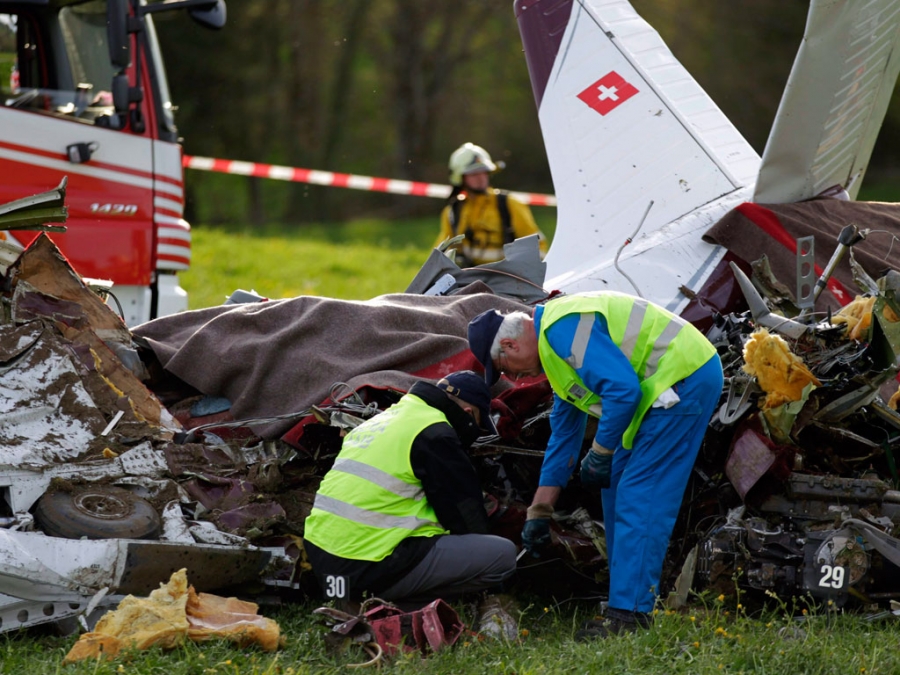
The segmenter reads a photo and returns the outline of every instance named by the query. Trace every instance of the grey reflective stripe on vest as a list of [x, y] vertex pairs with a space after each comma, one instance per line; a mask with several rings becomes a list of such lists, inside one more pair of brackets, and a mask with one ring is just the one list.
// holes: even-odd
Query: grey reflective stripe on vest
[[424, 526], [435, 525], [432, 521], [411, 516], [393, 516], [366, 510], [320, 493], [316, 495], [313, 507], [320, 510], [346, 519], [356, 523], [382, 529], [401, 529], [413, 531]]
[[[647, 310], [647, 302], [642, 299], [634, 299], [627, 323], [619, 348], [630, 362], [640, 335], [642, 326]], [[671, 342], [687, 324], [683, 320], [673, 316], [669, 323], [655, 341], [643, 374], [644, 379], [651, 377], [657, 370], [661, 359]], [[573, 368], [580, 368], [583, 364], [595, 316], [593, 313], [582, 313], [570, 348], [571, 354], [564, 360]]]
[[382, 470], [352, 459], [337, 459], [332, 466], [333, 470], [353, 475], [368, 481], [398, 496], [414, 500], [424, 499], [424, 491], [421, 486], [410, 485]]
[[660, 335], [655, 342], [646, 366], [644, 376], [645, 379], [649, 378], [654, 375], [658, 368], [659, 362], [662, 357], [666, 352], [669, 345], [687, 324], [673, 318]]
[[630, 361], [632, 356], [640, 334], [642, 324], [646, 313], [647, 305], [645, 301], [636, 299], [633, 304], [623, 336], [621, 344], [619, 346], [621, 350]]
[[573, 368], [578, 369], [583, 365], [585, 355], [595, 317], [594, 313], [581, 313], [570, 350], [572, 354], [564, 360]]

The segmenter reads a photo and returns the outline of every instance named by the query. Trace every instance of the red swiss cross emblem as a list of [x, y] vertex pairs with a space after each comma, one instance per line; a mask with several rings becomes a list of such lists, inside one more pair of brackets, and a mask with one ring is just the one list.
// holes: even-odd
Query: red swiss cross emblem
[[578, 98], [602, 115], [606, 115], [622, 103], [638, 93], [638, 89], [626, 81], [616, 71], [611, 71], [589, 86], [579, 94]]

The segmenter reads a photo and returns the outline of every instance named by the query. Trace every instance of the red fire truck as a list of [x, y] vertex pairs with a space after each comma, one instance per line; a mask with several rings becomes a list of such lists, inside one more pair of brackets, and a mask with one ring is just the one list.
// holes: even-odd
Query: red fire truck
[[[50, 235], [82, 277], [113, 281], [113, 291], [129, 326], [187, 308], [187, 296], [177, 281], [177, 272], [190, 267], [190, 225], [183, 219], [184, 193], [181, 153], [166, 77], [152, 16], [159, 11], [185, 10], [202, 25], [218, 29], [225, 24], [225, 0], [167, 0], [150, 4], [144, 0], [0, 0], [0, 204], [57, 187], [64, 176], [68, 176], [66, 233]], [[0, 233], [15, 245], [27, 246], [35, 233]]]

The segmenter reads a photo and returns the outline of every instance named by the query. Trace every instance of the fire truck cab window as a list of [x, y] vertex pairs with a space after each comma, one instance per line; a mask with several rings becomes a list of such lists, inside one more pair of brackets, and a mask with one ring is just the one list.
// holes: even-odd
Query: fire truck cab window
[[113, 114], [113, 104], [110, 90], [115, 70], [110, 62], [106, 23], [106, 0], [90, 0], [60, 8], [58, 13], [44, 12], [0, 13], [0, 103], [5, 106], [92, 122], [99, 117]]

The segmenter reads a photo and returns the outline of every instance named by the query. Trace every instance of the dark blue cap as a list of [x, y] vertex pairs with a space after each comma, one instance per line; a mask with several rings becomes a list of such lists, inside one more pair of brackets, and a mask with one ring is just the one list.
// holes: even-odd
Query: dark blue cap
[[484, 312], [475, 317], [468, 325], [468, 337], [469, 347], [473, 354], [484, 367], [485, 371], [484, 379], [487, 384], [492, 385], [499, 379], [500, 373], [495, 371], [493, 361], [491, 357], [491, 348], [500, 326], [503, 322], [503, 316], [496, 310], [492, 309]]
[[490, 390], [484, 380], [472, 370], [453, 372], [437, 382], [438, 388], [476, 407], [480, 412], [481, 426], [482, 430], [491, 434], [498, 434], [490, 414], [490, 407], [492, 398]]

